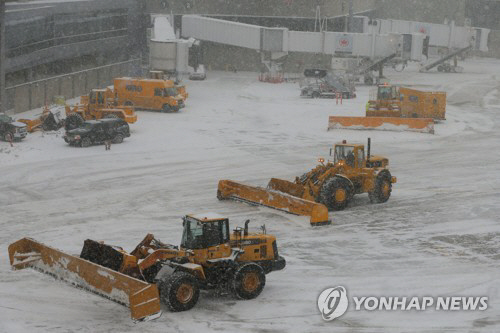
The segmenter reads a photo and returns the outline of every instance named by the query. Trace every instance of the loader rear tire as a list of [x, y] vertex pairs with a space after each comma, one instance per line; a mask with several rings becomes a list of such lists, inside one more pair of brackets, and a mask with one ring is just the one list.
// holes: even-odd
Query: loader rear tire
[[382, 170], [377, 176], [375, 180], [375, 185], [373, 191], [369, 192], [369, 198], [372, 203], [382, 203], [387, 202], [392, 192], [391, 173], [387, 170]]
[[252, 299], [257, 297], [262, 291], [265, 285], [266, 279], [264, 270], [261, 266], [255, 263], [247, 263], [238, 267], [235, 272], [230, 282], [230, 289], [234, 296], [240, 299]]
[[320, 191], [320, 202], [327, 206], [329, 211], [334, 210], [341, 210], [345, 209], [353, 195], [354, 194], [351, 185], [347, 179], [340, 177], [332, 177], [325, 182], [322, 187]]
[[171, 311], [176, 312], [185, 311], [189, 310], [195, 306], [198, 300], [200, 292], [197, 280], [193, 275], [183, 271], [177, 271], [160, 282], [160, 297], [162, 301]]

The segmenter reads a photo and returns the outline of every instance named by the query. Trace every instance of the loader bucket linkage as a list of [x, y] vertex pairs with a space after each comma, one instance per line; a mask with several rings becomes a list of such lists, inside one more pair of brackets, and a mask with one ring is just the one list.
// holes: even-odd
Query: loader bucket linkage
[[217, 195], [219, 199], [231, 199], [269, 207], [297, 215], [310, 216], [310, 222], [312, 226], [331, 224], [331, 220], [329, 220], [327, 207], [322, 204], [299, 198], [283, 193], [259, 187], [251, 186], [229, 180], [219, 180]]
[[15, 269], [21, 269], [30, 267], [53, 276], [66, 282], [114, 301], [120, 304], [130, 307], [132, 319], [139, 321], [155, 319], [161, 315], [159, 294], [156, 285], [142, 281], [75, 256], [70, 255], [29, 238], [24, 238], [9, 245], [8, 249], [11, 266]]

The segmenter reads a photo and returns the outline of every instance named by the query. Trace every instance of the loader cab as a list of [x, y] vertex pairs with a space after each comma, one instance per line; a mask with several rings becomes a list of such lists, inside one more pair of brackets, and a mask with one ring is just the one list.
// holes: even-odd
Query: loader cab
[[93, 89], [90, 93], [90, 104], [92, 105], [105, 106], [106, 100], [106, 90], [102, 89]]
[[365, 159], [364, 146], [355, 144], [349, 144], [344, 140], [341, 144], [336, 144], [333, 150], [334, 151], [330, 150], [330, 157], [333, 153], [334, 160], [334, 164], [340, 163], [341, 161], [351, 167], [356, 168], [360, 168], [364, 167], [365, 163]]
[[377, 95], [377, 100], [389, 100], [398, 99], [399, 93], [398, 87], [389, 85], [387, 84], [383, 84], [378, 86]]
[[229, 240], [230, 236], [229, 231], [229, 223], [228, 219], [212, 213], [208, 214], [188, 215], [184, 217], [183, 222], [184, 228], [181, 243], [181, 248], [194, 250], [199, 249], [203, 249], [224, 244], [229, 244]]

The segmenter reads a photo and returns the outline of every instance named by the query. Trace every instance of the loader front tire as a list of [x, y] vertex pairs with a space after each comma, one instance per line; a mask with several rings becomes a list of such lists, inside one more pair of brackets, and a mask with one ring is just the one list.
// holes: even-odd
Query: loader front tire
[[325, 182], [321, 188], [320, 195], [320, 202], [327, 206], [329, 211], [334, 210], [341, 210], [345, 209], [353, 195], [353, 190], [348, 180], [344, 178], [338, 177], [334, 177], [329, 179]]
[[382, 203], [387, 202], [392, 192], [391, 173], [387, 170], [382, 170], [377, 176], [375, 180], [375, 185], [373, 191], [369, 192], [369, 198], [372, 203]]
[[247, 263], [238, 267], [235, 272], [230, 282], [231, 293], [232, 292], [234, 296], [240, 299], [252, 299], [257, 297], [262, 291], [265, 285], [266, 280], [265, 273], [262, 267], [255, 263]]
[[171, 311], [176, 312], [185, 311], [189, 310], [195, 306], [198, 300], [200, 292], [197, 280], [193, 275], [183, 271], [176, 271], [165, 279], [161, 281], [159, 286], [160, 292], [160, 297], [162, 301]]
[[65, 130], [67, 131], [80, 127], [84, 122], [85, 121], [81, 115], [77, 113], [72, 113], [66, 117], [65, 124]]

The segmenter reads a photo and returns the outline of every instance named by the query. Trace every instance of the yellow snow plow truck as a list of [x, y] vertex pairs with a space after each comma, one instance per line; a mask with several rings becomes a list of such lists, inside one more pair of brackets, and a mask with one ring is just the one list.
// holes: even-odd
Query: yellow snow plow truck
[[133, 320], [148, 320], [156, 318], [161, 314], [160, 302], [164, 303], [171, 311], [183, 311], [191, 309], [197, 303], [201, 289], [218, 289], [227, 290], [240, 299], [252, 299], [258, 296], [264, 288], [267, 273], [285, 268], [285, 259], [278, 254], [275, 236], [266, 234], [263, 226], [263, 233], [248, 233], [248, 219], [244, 228], [239, 227], [230, 232], [228, 219], [212, 213], [196, 215], [188, 215], [183, 218], [184, 229], [180, 247], [162, 243], [149, 233], [132, 252], [128, 253], [121, 248], [90, 240], [85, 241], [80, 257], [70, 255], [29, 238], [24, 238], [10, 245], [8, 249], [11, 264], [14, 269], [21, 269], [31, 267], [129, 307]]
[[370, 156], [370, 140], [369, 138], [366, 156], [363, 144], [350, 144], [345, 141], [337, 144], [329, 151], [334, 160], [325, 163], [323, 158], [319, 159], [320, 164], [300, 177], [296, 177], [295, 182], [272, 178], [268, 184], [267, 189], [252, 187], [232, 181], [223, 180], [219, 181], [218, 195], [219, 199], [233, 199], [245, 201], [255, 204], [260, 204], [300, 215], [311, 215], [311, 222], [325, 220], [325, 209], [327, 220], [329, 210], [343, 210], [355, 194], [368, 193], [371, 202], [378, 203], [386, 202], [390, 197], [393, 183], [396, 183], [396, 177], [392, 176], [388, 168], [389, 160], [383, 156]]

